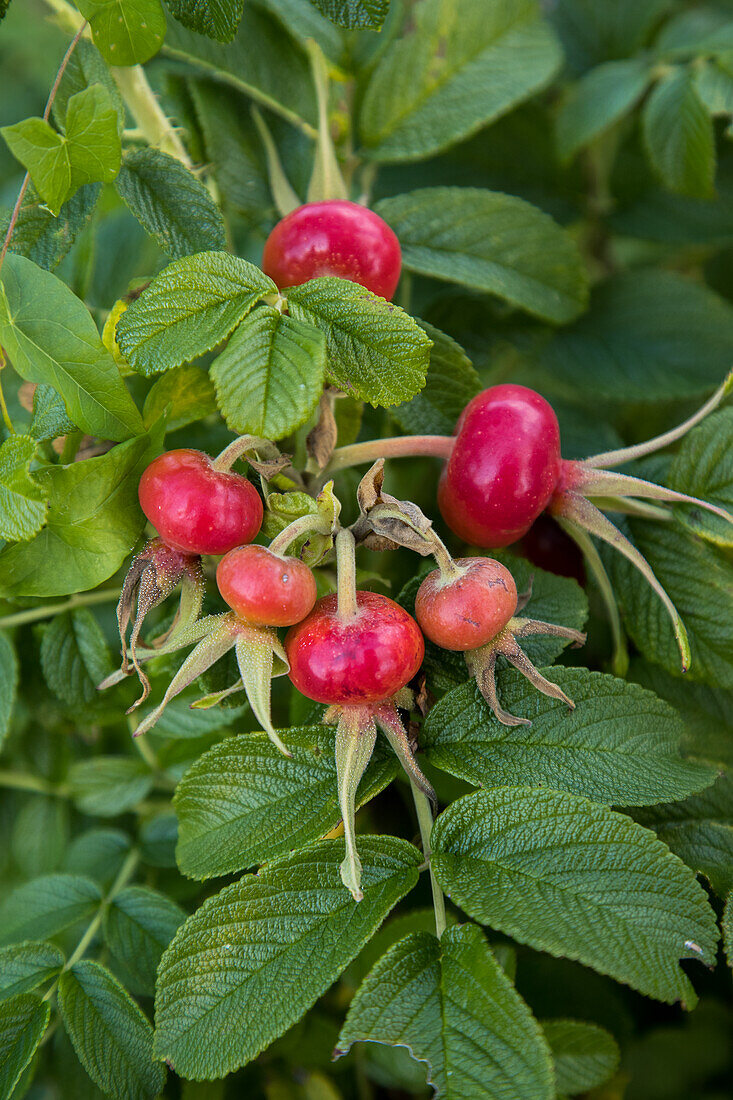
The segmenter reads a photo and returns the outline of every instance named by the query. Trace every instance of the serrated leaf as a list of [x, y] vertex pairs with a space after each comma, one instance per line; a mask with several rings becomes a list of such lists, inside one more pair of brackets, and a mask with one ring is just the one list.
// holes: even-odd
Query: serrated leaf
[[465, 352], [452, 338], [426, 322], [418, 321], [432, 342], [427, 375], [424, 388], [409, 401], [401, 404], [391, 411], [393, 417], [404, 431], [416, 434], [451, 434], [461, 413], [470, 400], [481, 391], [481, 383], [478, 375]]
[[64, 401], [53, 387], [46, 385], [36, 385], [33, 395], [33, 417], [29, 431], [32, 438], [40, 442], [45, 440], [54, 439], [78, 430], [76, 425], [68, 418]]
[[574, 401], [646, 402], [690, 398], [709, 393], [718, 386], [730, 367], [730, 349], [733, 342], [733, 306], [701, 284], [670, 271], [649, 269], [623, 273], [609, 279], [594, 290], [588, 313], [572, 327], [556, 334], [539, 352], [540, 363], [554, 389]]
[[147, 887], [132, 886], [119, 892], [105, 912], [104, 927], [105, 938], [116, 963], [120, 966], [125, 983], [134, 993], [153, 996], [155, 988], [156, 971], [163, 952], [186, 917], [186, 913], [174, 902], [164, 895]]
[[208, 373], [201, 368], [191, 365], [185, 365], [165, 372], [152, 386], [146, 398], [143, 410], [143, 418], [146, 426], [150, 427], [166, 412], [166, 431], [171, 433], [214, 414], [217, 410], [214, 387]]
[[692, 984], [677, 963], [683, 957], [713, 964], [718, 936], [714, 916], [705, 893], [688, 868], [652, 834], [624, 816], [572, 794], [518, 787], [505, 787], [464, 796], [441, 814], [432, 831], [432, 867], [445, 893], [470, 916], [535, 948], [578, 961], [630, 985], [645, 995], [669, 1002], [681, 1000], [692, 1008], [696, 999]]
[[52, 936], [91, 915], [99, 905], [102, 896], [98, 886], [89, 879], [82, 876], [59, 873], [42, 876], [15, 888], [0, 904], [0, 944], [10, 944], [32, 939], [40, 940]]
[[[221, 1076], [247, 1063], [298, 1019], [329, 986], [370, 937], [393, 906], [416, 884], [421, 853], [398, 838], [359, 836], [364, 901], [356, 903], [340, 882], [339, 867], [344, 851], [343, 841], [325, 841], [291, 855], [254, 875], [248, 875], [210, 899], [181, 927], [160, 963], [156, 1004], [156, 1056], [169, 1060], [180, 1074], [206, 1080]], [[277, 1000], [270, 997], [274, 982], [278, 991]]]
[[98, 963], [90, 960], [81, 960], [63, 974], [59, 983], [58, 998], [60, 1012], [69, 1037], [79, 1058], [90, 1077], [102, 1091], [118, 1100], [151, 1100], [161, 1092], [165, 1081], [165, 1069], [153, 1060], [152, 1047], [153, 1032], [147, 1018], [109, 971]]
[[[197, 879], [206, 879], [261, 864], [324, 836], [340, 819], [336, 782], [333, 731], [319, 727], [282, 731], [282, 737], [293, 756], [287, 759], [263, 733], [228, 738], [208, 751], [193, 764], [176, 790], [174, 802], [179, 822], [177, 860], [182, 873]], [[396, 759], [377, 751], [359, 788], [357, 807], [371, 800], [393, 779], [397, 771]]]
[[696, 92], [710, 114], [716, 116], [720, 115], [724, 116], [733, 114], [733, 73], [712, 59], [708, 59], [693, 71]]
[[116, 331], [119, 345], [128, 362], [140, 373], [147, 376], [181, 365], [214, 348], [225, 339], [262, 297], [278, 291], [275, 284], [252, 264], [222, 252], [206, 252], [170, 263], [119, 318]]
[[379, 30], [388, 14], [390, 4], [390, 0], [310, 0], [329, 20], [340, 26], [350, 29], [364, 29]]
[[117, 367], [103, 345], [91, 316], [84, 305], [65, 284], [24, 257], [8, 254], [3, 265], [0, 289], [0, 341], [15, 370], [27, 381], [52, 385], [62, 396], [71, 420], [84, 431], [104, 439], [124, 440], [143, 431], [142, 420], [121, 378]]
[[561, 64], [561, 51], [551, 27], [541, 19], [539, 5], [532, 0], [428, 0], [407, 12], [404, 33], [390, 44], [370, 78], [359, 116], [359, 135], [368, 155], [378, 161], [417, 160], [459, 141], [494, 120], [548, 83]]
[[706, 877], [717, 894], [723, 898], [733, 887], [733, 777], [724, 773], [711, 788], [684, 801], [651, 807], [634, 815], [646, 827], [654, 830], [663, 842], [691, 868]]
[[408, 399], [423, 387], [429, 360], [430, 340], [417, 323], [402, 310], [355, 283], [330, 276], [311, 280], [287, 291], [288, 309], [293, 316], [322, 330], [326, 337], [328, 374], [342, 389], [374, 404], [391, 405]]
[[671, 190], [691, 197], [710, 198], [714, 196], [715, 156], [715, 139], [711, 117], [698, 96], [692, 72], [687, 68], [677, 68], [660, 78], [645, 104], [642, 116], [645, 145], [652, 164], [664, 184]]
[[46, 681], [59, 698], [71, 705], [87, 703], [97, 696], [97, 685], [111, 672], [111, 659], [104, 634], [95, 617], [88, 609], [82, 608], [56, 616], [44, 630], [41, 645], [41, 664]]
[[[733, 456], [730, 445], [733, 435], [733, 408], [728, 407], [708, 417], [684, 439], [679, 450], [673, 457], [666, 480], [672, 489], [700, 498], [724, 508], [733, 514]], [[733, 525], [702, 509], [685, 507], [678, 510], [678, 517], [683, 524], [695, 533], [721, 546], [733, 546]]]
[[565, 704], [540, 694], [518, 671], [506, 670], [498, 677], [502, 705], [512, 713], [531, 719], [531, 726], [504, 727], [492, 714], [473, 681], [451, 690], [429, 713], [419, 743], [432, 763], [473, 784], [486, 787], [527, 784], [569, 791], [600, 802], [623, 806], [643, 805], [685, 797], [714, 781], [716, 770], [680, 757], [680, 741], [685, 728], [672, 707], [638, 685], [582, 668], [555, 668], [541, 670], [574, 701], [577, 709], [570, 712]]
[[125, 119], [125, 108], [119, 89], [107, 65], [96, 48], [89, 39], [82, 37], [77, 44], [67, 63], [53, 102], [53, 116], [62, 128], [65, 124], [67, 107], [72, 96], [95, 84], [101, 85], [107, 92], [118, 116], [118, 128], [122, 130]]
[[312, 325], [284, 315], [274, 307], [262, 305], [243, 320], [235, 331], [225, 349], [212, 363], [210, 370], [220, 408], [229, 428], [236, 432], [277, 440], [287, 436], [307, 420], [317, 405], [323, 386], [326, 356], [326, 342], [322, 333]]
[[17, 995], [33, 990], [56, 975], [65, 963], [64, 954], [54, 944], [41, 942], [25, 942], [0, 950], [0, 1001], [4, 1001]]
[[11, 716], [17, 693], [18, 679], [18, 664], [13, 644], [4, 632], [0, 632], [0, 746], [1, 746], [9, 729]]
[[244, 10], [244, 0], [166, 0], [166, 5], [173, 16], [187, 28], [221, 42], [229, 42], [234, 38]]
[[[100, 184], [90, 184], [82, 187], [62, 205], [57, 218], [51, 213], [31, 186], [26, 194], [9, 247], [10, 251], [24, 256], [46, 270], [53, 270], [66, 255], [77, 237], [87, 225], [95, 208], [101, 189]], [[4, 238], [10, 219], [10, 211], [0, 211], [0, 233]]]
[[608, 1031], [594, 1024], [567, 1019], [542, 1020], [542, 1027], [553, 1057], [557, 1090], [560, 1095], [574, 1095], [587, 1092], [600, 1086], [613, 1076], [619, 1064], [619, 1050], [616, 1041]]
[[178, 259], [197, 252], [224, 250], [226, 246], [225, 230], [222, 216], [204, 184], [179, 161], [166, 153], [151, 147], [126, 153], [116, 183], [116, 189], [141, 225], [157, 242], [164, 253], [172, 259]]
[[101, 756], [75, 762], [68, 773], [71, 796], [80, 811], [90, 816], [111, 817], [129, 811], [139, 804], [149, 793], [153, 785], [153, 777], [147, 765], [140, 759], [124, 756]]
[[730, 894], [727, 898], [723, 913], [721, 924], [725, 951], [729, 966], [733, 969], [733, 894]]
[[68, 847], [63, 864], [64, 870], [74, 874], [87, 876], [104, 885], [110, 885], [119, 871], [130, 848], [131, 842], [129, 836], [119, 829], [90, 829], [76, 837]]
[[[731, 567], [724, 552], [698, 538], [676, 524], [665, 524], [644, 520], [633, 520], [626, 524], [635, 544], [648, 561], [679, 612], [686, 626], [693, 660], [686, 677], [728, 690], [733, 688], [733, 589], [731, 583]], [[623, 613], [625, 626], [642, 654], [674, 674], [681, 675], [679, 654], [666, 610], [641, 575], [618, 554], [603, 553]]]
[[587, 276], [576, 243], [550, 216], [522, 199], [497, 192], [467, 187], [426, 188], [382, 200], [374, 207], [399, 236], [404, 269], [492, 294], [548, 321], [564, 324], [578, 317], [587, 303]]
[[0, 593], [4, 597], [62, 595], [94, 588], [114, 573], [133, 548], [144, 526], [144, 518], [137, 499], [137, 487], [141, 473], [153, 457], [154, 451], [149, 437], [143, 436], [119, 445], [107, 454], [67, 466], [50, 466], [38, 471], [37, 480], [50, 499], [46, 526], [32, 541], [4, 548], [0, 553]]
[[551, 1100], [555, 1094], [551, 1059], [541, 1029], [494, 957], [480, 930], [471, 924], [447, 929], [439, 940], [428, 932], [413, 933], [395, 945], [378, 961], [355, 995], [339, 1038], [339, 1052], [346, 1052], [354, 1042], [367, 1041], [407, 1047], [413, 1057], [428, 1063], [435, 1096], [451, 1100], [481, 1100], [488, 1097], [511, 1096], [513, 1100]]
[[77, 5], [81, 13], [90, 25], [94, 44], [108, 64], [116, 66], [131, 66], [144, 63], [157, 53], [161, 46], [166, 32], [166, 18], [159, 0], [81, 0]]
[[609, 61], [589, 71], [572, 87], [559, 112], [556, 123], [557, 144], [560, 157], [566, 161], [628, 113], [643, 94], [651, 75], [649, 61], [644, 57]]
[[39, 1045], [48, 1024], [50, 1013], [50, 1003], [42, 1001], [32, 994], [21, 994], [0, 1004], [0, 1097], [4, 1100], [10, 1100], [17, 1084]]
[[41, 488], [30, 473], [29, 466], [35, 456], [37, 442], [30, 436], [12, 435], [0, 445], [0, 538], [13, 541], [21, 541], [29, 539], [41, 529], [46, 519], [47, 500]]

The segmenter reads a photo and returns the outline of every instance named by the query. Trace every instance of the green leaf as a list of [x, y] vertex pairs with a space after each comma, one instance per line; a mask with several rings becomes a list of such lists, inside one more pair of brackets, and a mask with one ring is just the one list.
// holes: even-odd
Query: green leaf
[[89, 816], [111, 817], [132, 810], [152, 791], [153, 777], [143, 760], [125, 756], [101, 756], [79, 761], [73, 764], [68, 775], [71, 795], [78, 809]]
[[413, 1057], [429, 1064], [429, 1083], [434, 1087], [436, 1096], [451, 1100], [478, 1100], [483, 1097], [511, 1096], [513, 1100], [551, 1100], [555, 1094], [551, 1059], [542, 1031], [494, 957], [481, 931], [472, 924], [446, 929], [440, 940], [425, 932], [414, 933], [397, 943], [377, 962], [352, 1001], [339, 1038], [339, 1053], [346, 1053], [354, 1042], [367, 1041], [407, 1047]]
[[723, 913], [721, 924], [725, 951], [729, 965], [733, 970], [733, 894], [730, 894], [727, 898]]
[[710, 114], [716, 116], [720, 115], [724, 116], [733, 114], [733, 74], [713, 59], [709, 59], [701, 64], [699, 68], [695, 66], [694, 75], [695, 91]]
[[65, 870], [74, 874], [85, 875], [106, 886], [112, 883], [122, 866], [131, 844], [129, 836], [121, 830], [94, 828], [82, 833], [72, 841], [66, 853], [63, 866]]
[[642, 805], [684, 797], [714, 781], [716, 770], [681, 758], [679, 744], [685, 728], [672, 707], [638, 685], [582, 668], [542, 669], [544, 676], [560, 686], [577, 706], [571, 713], [562, 702], [540, 695], [521, 674], [511, 669], [501, 673], [498, 684], [502, 703], [509, 711], [531, 719], [531, 726], [506, 727], [496, 720], [472, 680], [446, 694], [429, 713], [419, 742], [432, 763], [475, 785], [490, 787], [526, 784], [569, 791], [600, 802], [623, 806]]
[[30, 117], [13, 125], [2, 127], [0, 131], [10, 151], [28, 172], [35, 188], [53, 214], [58, 213], [62, 204], [71, 192], [71, 167], [67, 140], [53, 129], [47, 121], [38, 117]]
[[373, 73], [366, 90], [359, 118], [359, 134], [367, 155], [379, 161], [400, 161], [422, 158], [450, 146], [502, 115], [548, 83], [561, 64], [561, 51], [551, 27], [540, 17], [539, 5], [532, 0], [428, 0], [408, 11], [406, 25], [401, 36], [390, 44]]
[[251, 434], [274, 440], [287, 436], [307, 420], [315, 408], [322, 392], [325, 371], [326, 343], [323, 334], [311, 325], [285, 315], [273, 307], [262, 305], [243, 320], [232, 336], [226, 348], [212, 363], [210, 370], [220, 408], [229, 428], [240, 434]]
[[380, 30], [389, 10], [390, 0], [310, 0], [314, 5], [328, 18], [338, 25], [349, 29], [364, 28], [374, 30]]
[[[192, 765], [176, 790], [174, 801], [179, 823], [177, 858], [182, 873], [200, 880], [252, 867], [321, 838], [340, 821], [334, 755], [334, 731], [316, 727], [280, 732], [293, 757], [287, 758], [274, 747], [265, 733], [231, 737], [209, 750]], [[363, 805], [384, 789], [397, 773], [396, 759], [377, 750], [360, 786], [356, 806]]]
[[93, 320], [87, 309], [65, 284], [24, 257], [8, 254], [3, 266], [0, 288], [0, 342], [17, 373], [27, 381], [51, 385], [63, 396], [69, 418], [83, 431], [104, 439], [126, 440], [143, 430], [142, 420], [120, 376], [118, 368], [103, 345]]
[[18, 682], [18, 664], [13, 644], [4, 632], [0, 632], [0, 746], [1, 746], [9, 729], [12, 712], [16, 698]]
[[42, 1001], [32, 994], [22, 994], [0, 1004], [0, 1097], [4, 1100], [10, 1100], [17, 1084], [40, 1044], [48, 1023], [50, 1014], [50, 1004]]
[[[728, 407], [708, 417], [684, 439], [679, 450], [673, 457], [666, 480], [672, 489], [700, 498], [724, 508], [733, 514], [733, 456], [729, 443], [733, 436], [733, 408]], [[721, 546], [729, 547], [733, 545], [733, 526], [713, 514], [697, 508], [680, 507], [677, 512], [679, 520], [693, 532]]]
[[11, 852], [16, 865], [21, 869], [26, 880], [57, 870], [62, 862], [69, 840], [69, 807], [65, 799], [51, 796], [33, 795], [22, 807], [15, 817], [11, 838]]
[[166, 5], [173, 16], [188, 29], [224, 43], [232, 41], [235, 35], [244, 10], [244, 0], [166, 0]]
[[661, 840], [692, 869], [706, 877], [717, 894], [722, 898], [733, 889], [733, 776], [725, 774], [709, 789], [684, 801], [652, 807], [634, 815], [643, 825], [654, 830]]
[[46, 526], [32, 541], [4, 548], [0, 553], [0, 593], [3, 597], [65, 595], [94, 588], [113, 574], [132, 550], [144, 526], [144, 518], [137, 499], [137, 487], [141, 473], [153, 457], [150, 437], [143, 436], [113, 448], [108, 454], [66, 466], [50, 466], [38, 471], [36, 478], [50, 501]]
[[0, 538], [15, 541], [28, 540], [43, 527], [46, 517], [47, 499], [29, 471], [29, 467], [35, 456], [37, 442], [29, 436], [12, 435], [0, 445]]
[[0, 944], [10, 944], [32, 939], [45, 939], [92, 915], [100, 903], [102, 896], [98, 886], [89, 879], [82, 876], [58, 873], [39, 877], [16, 888], [0, 903]]
[[62, 967], [65, 961], [63, 953], [54, 944], [39, 942], [24, 942], [0, 950], [0, 1001], [4, 1001], [17, 995], [33, 990], [56, 975]]
[[105, 913], [104, 926], [105, 938], [115, 961], [120, 967], [126, 985], [135, 993], [152, 996], [155, 989], [156, 971], [163, 952], [186, 917], [186, 913], [174, 902], [162, 894], [147, 887], [126, 887], [116, 895]]
[[450, 337], [426, 322], [419, 322], [432, 342], [428, 371], [424, 388], [415, 397], [392, 410], [392, 416], [404, 431], [416, 434], [451, 434], [460, 415], [466, 405], [481, 389], [480, 379], [463, 349]]
[[297, 852], [232, 885], [207, 901], [181, 928], [160, 962], [156, 1003], [156, 1054], [167, 1060], [184, 1076], [206, 1079], [222, 1076], [248, 1062], [300, 1017], [330, 985], [376, 930], [388, 912], [416, 883], [421, 854], [409, 844], [396, 838], [359, 836], [364, 901], [356, 903], [340, 881], [339, 868], [344, 849], [343, 841], [327, 841]]
[[600, 284], [592, 294], [589, 312], [573, 326], [556, 334], [539, 352], [540, 364], [555, 389], [574, 401], [646, 402], [699, 397], [717, 388], [730, 366], [730, 349], [733, 342], [733, 307], [701, 284], [670, 271], [649, 269], [622, 273]]
[[140, 373], [148, 376], [192, 360], [220, 344], [264, 296], [278, 292], [275, 284], [251, 263], [222, 252], [206, 252], [170, 263], [120, 317], [116, 329], [119, 345], [128, 362]]
[[[90, 184], [82, 187], [63, 204], [57, 217], [50, 212], [32, 187], [27, 191], [10, 244], [10, 251], [24, 256], [46, 270], [54, 269], [66, 255], [77, 237], [87, 225], [95, 208], [101, 189], [99, 184]], [[5, 236], [10, 220], [10, 211], [4, 212], [0, 209], [0, 235]]]
[[518, 787], [505, 787], [464, 796], [441, 814], [432, 832], [432, 867], [445, 893], [471, 917], [539, 950], [573, 959], [628, 984], [642, 993], [670, 1003], [680, 999], [692, 1008], [697, 997], [678, 960], [692, 957], [712, 966], [717, 942], [715, 919], [705, 893], [692, 874], [655, 836], [624, 816], [572, 794]]
[[288, 310], [293, 317], [320, 328], [326, 336], [328, 373], [340, 388], [376, 405], [391, 405], [412, 397], [424, 384], [429, 358], [430, 340], [417, 323], [402, 310], [355, 283], [330, 276], [311, 280], [287, 291]]
[[44, 630], [41, 646], [41, 664], [46, 681], [59, 698], [71, 705], [87, 704], [97, 696], [97, 686], [111, 671], [111, 659], [104, 634], [95, 617], [88, 609], [82, 608], [56, 616]]
[[157, 149], [148, 148], [126, 153], [116, 184], [117, 191], [145, 230], [155, 239], [164, 253], [174, 260], [198, 252], [223, 250], [226, 246], [225, 230], [221, 214], [204, 184], [176, 159]]
[[58, 994], [59, 1008], [68, 1034], [79, 1058], [90, 1077], [102, 1091], [118, 1100], [153, 1100], [162, 1090], [165, 1080], [165, 1068], [152, 1060], [152, 1029], [146, 1017], [110, 972], [96, 962], [82, 959], [61, 976]]
[[557, 1092], [562, 1095], [575, 1095], [597, 1088], [611, 1078], [617, 1069], [620, 1055], [617, 1043], [609, 1032], [594, 1024], [567, 1019], [542, 1020], [542, 1028], [550, 1047], [554, 1063]]
[[711, 198], [714, 194], [715, 160], [715, 140], [711, 117], [698, 96], [692, 72], [687, 68], [677, 68], [660, 79], [646, 102], [642, 115], [645, 144], [652, 164], [664, 184], [672, 191], [692, 197]]
[[[687, 629], [693, 661], [686, 677], [725, 689], [733, 689], [733, 593], [730, 564], [724, 552], [708, 544], [677, 525], [644, 520], [632, 520], [627, 526], [637, 547], [646, 558], [681, 615]], [[642, 654], [674, 674], [681, 675], [679, 654], [666, 610], [640, 574], [617, 552], [603, 554], [623, 613], [626, 628]]]
[[118, 87], [107, 65], [94, 45], [86, 38], [82, 37], [69, 58], [53, 103], [53, 114], [61, 129], [65, 126], [68, 105], [71, 97], [95, 84], [101, 85], [107, 92], [118, 116], [118, 130], [122, 130], [125, 120], [125, 107]]
[[382, 200], [374, 208], [392, 226], [400, 241], [405, 269], [489, 293], [548, 321], [563, 324], [575, 319], [585, 308], [587, 297], [587, 278], [577, 244], [553, 219], [536, 207], [514, 196], [469, 187], [426, 188]]
[[31, 437], [39, 442], [57, 438], [78, 430], [76, 425], [68, 418], [63, 400], [53, 387], [46, 385], [36, 385], [33, 395], [33, 417], [29, 430]]
[[144, 63], [157, 53], [161, 46], [166, 32], [166, 18], [159, 0], [79, 0], [77, 7], [90, 25], [94, 44], [108, 64], [116, 66], [131, 66]]
[[558, 150], [562, 160], [568, 161], [582, 148], [591, 142], [628, 113], [643, 94], [651, 75], [648, 59], [641, 57], [607, 62], [586, 73], [572, 88], [561, 108], [556, 121]]
[[167, 432], [175, 431], [215, 414], [217, 410], [214, 386], [206, 371], [196, 366], [188, 364], [171, 370], [162, 375], [152, 386], [146, 398], [143, 410], [143, 418], [146, 426], [151, 427], [165, 412], [166, 416], [165, 427]]

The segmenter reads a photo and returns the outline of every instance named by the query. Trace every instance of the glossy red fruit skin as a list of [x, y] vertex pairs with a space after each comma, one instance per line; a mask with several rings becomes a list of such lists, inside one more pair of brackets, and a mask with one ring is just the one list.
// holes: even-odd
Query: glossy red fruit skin
[[420, 668], [424, 654], [424, 641], [417, 623], [405, 610], [388, 597], [373, 592], [357, 592], [357, 615], [347, 620], [339, 619], [336, 594], [319, 599], [309, 617], [289, 631], [284, 643], [290, 666], [290, 679], [302, 694], [319, 703], [355, 705], [384, 702], [404, 687]]
[[263, 518], [263, 504], [255, 488], [247, 479], [237, 474], [214, 470], [209, 456], [193, 449], [180, 449], [164, 453], [148, 466], [141, 477], [138, 490], [140, 503], [143, 511], [162, 539], [170, 546], [187, 553], [219, 555], [251, 540], [258, 534]]
[[522, 537], [549, 502], [558, 480], [561, 466], [559, 425], [554, 412], [546, 400], [534, 391], [516, 384], [504, 384], [487, 389], [473, 399], [462, 413], [455, 430], [456, 440], [451, 456], [443, 469], [438, 490], [439, 507], [448, 526], [466, 542], [488, 548], [506, 546]]
[[389, 301], [395, 292], [401, 274], [401, 250], [397, 237], [385, 221], [368, 208], [349, 201], [333, 200], [304, 205], [291, 212], [274, 227], [265, 244], [262, 266], [264, 272], [281, 288], [296, 286], [319, 276], [336, 276], [356, 282]]
[[253, 625], [283, 627], [298, 623], [307, 616], [314, 606], [317, 596], [316, 581], [310, 568], [296, 558], [278, 556], [263, 546], [249, 545], [236, 548], [228, 553], [219, 563], [216, 576], [219, 591], [225, 601], [240, 618]]
[[486, 644], [504, 628], [517, 610], [517, 589], [511, 573], [500, 563], [489, 558], [473, 557], [456, 560], [456, 565], [464, 571], [456, 580], [444, 580], [438, 568], [426, 576], [417, 592], [415, 604], [415, 616], [425, 636], [444, 649], [465, 652]]

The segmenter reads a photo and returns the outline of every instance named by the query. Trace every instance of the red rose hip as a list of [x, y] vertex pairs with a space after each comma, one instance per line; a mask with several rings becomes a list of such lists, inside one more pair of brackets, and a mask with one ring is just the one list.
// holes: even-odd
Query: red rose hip
[[282, 627], [294, 625], [304, 619], [313, 608], [317, 595], [316, 581], [310, 568], [296, 558], [282, 557], [259, 545], [239, 546], [230, 552], [218, 564], [216, 579], [220, 593], [225, 601], [241, 619], [253, 625]]
[[371, 210], [356, 203], [342, 200], [332, 200], [304, 205], [291, 212], [274, 227], [265, 244], [262, 266], [264, 271], [281, 288], [296, 286], [319, 276], [336, 276], [356, 282], [383, 298], [391, 299], [399, 281], [401, 269], [401, 251], [398, 239], [386, 222]]
[[289, 631], [285, 641], [285, 648], [290, 664], [290, 678], [297, 689], [305, 696], [321, 703], [355, 705], [387, 701], [406, 685], [419, 669], [424, 655], [424, 641], [417, 623], [403, 608], [387, 597], [376, 593], [361, 591], [356, 593], [357, 611], [353, 617], [339, 618], [337, 595], [329, 595], [319, 600], [308, 617]]
[[139, 483], [139, 500], [143, 511], [162, 539], [170, 546], [187, 553], [216, 555], [225, 553], [242, 544], [250, 542], [258, 533], [263, 519], [263, 504], [254, 486], [243, 475], [215, 470], [208, 455], [192, 449], [180, 449], [164, 453], [146, 468]]
[[487, 548], [505, 546], [522, 537], [549, 502], [557, 484], [561, 466], [559, 426], [554, 412], [548, 402], [533, 390], [514, 384], [504, 384], [487, 389], [472, 400], [462, 414], [456, 427], [456, 443], [442, 473], [438, 493], [439, 508], [448, 526], [465, 541]]
[[415, 604], [415, 615], [422, 630], [429, 639], [444, 649], [463, 652], [475, 649], [487, 643], [505, 627], [517, 610], [517, 589], [511, 573], [500, 563], [489, 558], [474, 557], [456, 560], [455, 564], [459, 573], [454, 577], [446, 577], [437, 569], [428, 574], [418, 589]]

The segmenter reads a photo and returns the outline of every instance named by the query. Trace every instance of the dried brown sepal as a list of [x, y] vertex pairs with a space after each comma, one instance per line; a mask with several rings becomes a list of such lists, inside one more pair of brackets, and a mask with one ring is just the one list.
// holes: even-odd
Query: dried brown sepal
[[362, 479], [356, 492], [361, 515], [352, 528], [355, 539], [367, 549], [379, 551], [404, 547], [424, 556], [434, 555], [439, 540], [433, 529], [432, 521], [412, 502], [399, 500], [383, 491], [384, 473], [384, 459], [378, 459]]
[[314, 461], [319, 471], [323, 470], [330, 460], [337, 443], [338, 433], [337, 423], [334, 413], [334, 403], [336, 392], [333, 387], [328, 387], [323, 393], [320, 400], [318, 421], [306, 438], [306, 449], [308, 454]]

